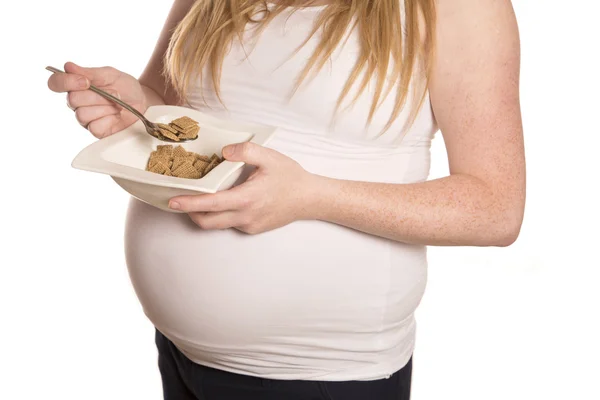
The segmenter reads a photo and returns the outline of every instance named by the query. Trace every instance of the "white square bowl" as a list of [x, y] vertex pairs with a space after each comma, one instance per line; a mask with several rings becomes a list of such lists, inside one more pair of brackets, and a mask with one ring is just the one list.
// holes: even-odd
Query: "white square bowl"
[[[224, 161], [201, 179], [189, 179], [167, 176], [145, 171], [150, 154], [159, 144], [167, 144], [146, 134], [142, 121], [138, 121], [122, 131], [97, 141], [83, 149], [72, 162], [72, 167], [82, 170], [110, 175], [114, 181], [135, 198], [166, 211], [177, 212], [168, 208], [168, 201], [173, 197], [181, 195], [194, 195], [204, 193], [213, 193], [231, 188], [243, 177], [244, 163]], [[152, 122], [167, 123], [181, 116], [188, 116], [197, 121], [201, 128], [197, 140], [180, 144], [187, 150], [211, 156], [214, 152], [220, 156], [223, 147], [230, 144], [248, 141], [265, 146], [275, 133], [275, 127], [226, 121], [189, 108], [174, 106], [153, 106], [148, 109], [145, 115]]]

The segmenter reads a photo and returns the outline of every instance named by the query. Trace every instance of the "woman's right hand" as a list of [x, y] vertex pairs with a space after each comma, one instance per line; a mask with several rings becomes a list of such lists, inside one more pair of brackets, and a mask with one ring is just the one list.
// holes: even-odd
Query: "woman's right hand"
[[145, 94], [141, 85], [137, 79], [112, 67], [92, 68], [84, 68], [68, 61], [64, 67], [65, 73], [55, 73], [48, 79], [48, 86], [52, 91], [60, 93], [67, 93], [67, 102], [70, 109], [74, 110], [77, 121], [99, 139], [103, 138], [122, 130], [135, 122], [137, 118], [133, 114], [112, 102], [89, 90], [91, 84], [121, 99], [142, 113], [148, 108]]

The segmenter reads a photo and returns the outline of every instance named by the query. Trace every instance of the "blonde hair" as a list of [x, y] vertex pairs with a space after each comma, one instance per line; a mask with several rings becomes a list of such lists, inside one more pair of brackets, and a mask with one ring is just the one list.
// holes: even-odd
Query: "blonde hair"
[[[406, 102], [414, 75], [418, 76], [419, 80], [414, 98], [415, 104], [406, 124], [412, 124], [426, 96], [433, 55], [435, 31], [435, 0], [333, 0], [319, 14], [311, 34], [304, 44], [321, 29], [323, 33], [320, 42], [296, 82], [296, 90], [310, 74], [321, 69], [345, 38], [348, 28], [356, 28], [361, 48], [357, 61], [338, 99], [338, 109], [354, 85], [359, 84], [353, 102], [363, 93], [372, 79], [376, 82], [368, 120], [370, 122], [381, 103], [395, 87], [396, 91], [396, 102], [391, 116], [384, 131], [398, 118]], [[206, 68], [210, 71], [215, 92], [220, 101], [220, 76], [224, 57], [231, 42], [236, 36], [240, 38], [248, 24], [257, 25], [259, 33], [274, 17], [290, 7], [296, 8], [309, 6], [315, 1], [281, 0], [274, 4], [264, 0], [197, 0], [189, 12], [175, 29], [165, 56], [165, 75], [180, 97], [185, 101], [192, 80], [202, 77], [202, 71]], [[404, 1], [404, 13], [401, 12], [401, 1]]]

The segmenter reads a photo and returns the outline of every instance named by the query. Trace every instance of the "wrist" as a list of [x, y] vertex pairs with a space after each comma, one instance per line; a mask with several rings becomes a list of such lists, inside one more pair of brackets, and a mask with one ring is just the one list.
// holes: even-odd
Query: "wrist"
[[332, 190], [333, 180], [324, 176], [308, 173], [307, 182], [303, 190], [303, 198], [301, 214], [301, 219], [306, 220], [324, 220], [327, 212], [328, 205], [333, 203], [330, 194]]

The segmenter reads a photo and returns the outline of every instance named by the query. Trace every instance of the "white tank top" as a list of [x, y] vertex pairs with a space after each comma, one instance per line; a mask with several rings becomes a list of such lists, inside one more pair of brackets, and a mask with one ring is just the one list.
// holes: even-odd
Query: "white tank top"
[[[195, 226], [186, 215], [168, 213], [132, 199], [126, 225], [126, 259], [132, 282], [148, 319], [191, 360], [203, 365], [240, 374], [276, 379], [325, 380], [373, 380], [387, 377], [406, 365], [413, 351], [415, 332], [414, 312], [426, 287], [426, 246], [402, 244], [322, 221], [300, 221], [263, 234], [251, 236], [235, 230], [204, 231]], [[337, 98], [355, 62], [359, 47], [354, 32], [332, 57], [330, 62], [289, 100], [295, 80], [320, 38], [316, 35], [297, 55], [291, 53], [304, 41], [321, 6], [279, 15], [254, 43], [247, 34], [244, 48], [235, 42], [224, 61], [221, 84], [225, 109], [219, 104], [206, 76], [205, 89], [206, 107], [198, 88], [191, 93], [191, 106], [219, 117], [278, 126], [279, 130], [268, 146], [296, 160], [308, 171], [333, 178], [405, 184], [425, 181], [429, 174], [431, 140], [437, 129], [428, 98], [411, 129], [404, 135], [400, 132], [410, 110], [406, 109], [392, 127], [380, 136], [395, 102], [391, 94], [381, 106], [370, 126], [365, 126], [372, 97], [371, 86], [351, 109], [338, 113], [335, 125], [331, 123]]]

